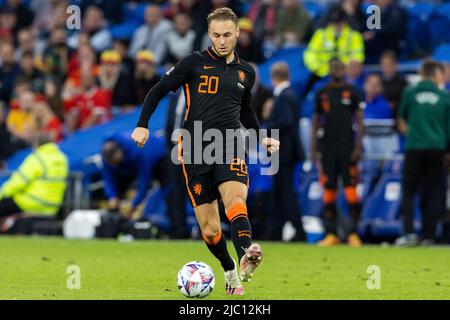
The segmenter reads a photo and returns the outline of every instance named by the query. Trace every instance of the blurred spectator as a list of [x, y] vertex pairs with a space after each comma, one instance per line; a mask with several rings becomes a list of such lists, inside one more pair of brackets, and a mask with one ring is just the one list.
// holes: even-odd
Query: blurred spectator
[[110, 47], [112, 43], [112, 36], [110, 32], [107, 28], [107, 22], [104, 17], [103, 13], [98, 7], [94, 6], [89, 6], [86, 10], [82, 20], [82, 26], [81, 31], [76, 32], [68, 38], [68, 46], [74, 49], [80, 45], [80, 35], [83, 34], [88, 35], [90, 44], [96, 52], [100, 52]]
[[265, 105], [271, 103], [272, 96], [272, 92], [261, 83], [257, 64], [250, 63], [255, 71], [255, 80], [254, 84], [252, 88], [252, 105], [254, 109], [260, 123], [264, 120], [262, 115], [263, 111]]
[[36, 101], [34, 93], [31, 91], [23, 91], [18, 95], [17, 104], [18, 108], [11, 109], [8, 114], [7, 121], [7, 125], [10, 132], [17, 137], [23, 140], [30, 142], [32, 137], [36, 132], [36, 123], [34, 117], [33, 110], [32, 110]]
[[[401, 213], [403, 220], [403, 236], [396, 240], [396, 244], [400, 246], [413, 246], [419, 244], [420, 240], [425, 245], [433, 244], [436, 239], [436, 229], [438, 220], [445, 215], [445, 188], [441, 178], [446, 176], [444, 165], [449, 166], [448, 142], [450, 138], [450, 98], [448, 94], [439, 88], [444, 82], [442, 65], [432, 60], [425, 60], [422, 64], [420, 72], [422, 79], [418, 84], [407, 89], [402, 96], [399, 108], [399, 130], [406, 134], [406, 150], [403, 171]], [[421, 189], [422, 227], [422, 234], [421, 239], [417, 236], [414, 226], [414, 213], [416, 193]]]
[[382, 77], [385, 97], [390, 103], [394, 113], [394, 118], [398, 117], [397, 116], [398, 105], [400, 101], [402, 93], [408, 84], [406, 79], [402, 75], [398, 73], [397, 69], [398, 65], [396, 56], [393, 51], [385, 51], [381, 56], [380, 60], [380, 64], [382, 72]]
[[172, 25], [171, 22], [163, 18], [162, 12], [159, 6], [151, 4], [146, 8], [145, 15], [145, 24], [137, 29], [133, 34], [129, 50], [129, 55], [133, 57], [136, 55], [139, 50], [146, 49], [151, 50], [154, 54], [156, 63], [160, 64], [164, 59], [166, 52], [166, 45], [164, 40], [172, 29]]
[[182, 13], [177, 13], [174, 17], [174, 29], [169, 32], [165, 40], [167, 48], [166, 58], [164, 59], [164, 63], [175, 64], [184, 57], [193, 52], [195, 38], [196, 36], [195, 32], [191, 29], [192, 25], [192, 21], [189, 15]]
[[348, 21], [349, 26], [354, 30], [361, 33], [367, 30], [366, 25], [366, 18], [364, 13], [361, 7], [362, 0], [342, 0], [338, 5], [334, 4], [322, 18], [318, 25], [320, 27], [324, 27], [327, 25], [331, 11], [334, 9], [334, 6], [339, 6], [343, 9], [346, 14]]
[[112, 92], [112, 103], [113, 107], [117, 107], [119, 112], [125, 112], [135, 108], [132, 78], [126, 73], [122, 72], [121, 63], [121, 56], [117, 51], [111, 50], [106, 50], [101, 54], [99, 72], [98, 78], [101, 88]]
[[87, 9], [91, 6], [96, 6], [101, 9], [107, 21], [112, 24], [117, 24], [122, 22], [122, 7], [125, 2], [124, 0], [81, 0], [80, 7], [83, 15]]
[[61, 28], [56, 28], [51, 32], [49, 44], [42, 54], [42, 57], [38, 58], [38, 67], [47, 74], [53, 77], [57, 81], [62, 82], [66, 77], [69, 70], [69, 60], [71, 53], [71, 51], [66, 42], [67, 38], [65, 29]]
[[36, 123], [37, 131], [41, 134], [43, 133], [47, 135], [52, 142], [58, 142], [62, 139], [63, 127], [62, 123], [50, 108], [48, 104], [42, 101], [34, 104], [32, 111], [34, 119]]
[[133, 85], [134, 83], [134, 91], [136, 99], [135, 104], [141, 104], [144, 100], [146, 96], [149, 91], [161, 78], [156, 71], [156, 65], [154, 56], [152, 52], [148, 50], [142, 50], [137, 53], [136, 58], [136, 62], [134, 78]]
[[262, 42], [268, 39], [272, 39], [275, 35], [276, 15], [277, 10], [279, 6], [277, 0], [256, 0], [252, 2], [249, 10], [248, 17], [253, 23], [254, 28], [254, 35], [257, 41]]
[[[326, 237], [319, 242], [319, 246], [332, 246], [340, 243], [337, 231], [337, 209], [336, 204], [339, 182], [342, 178], [345, 198], [349, 205], [350, 231], [345, 235], [349, 245], [356, 247], [361, 246], [361, 241], [357, 233], [361, 206], [356, 191], [357, 175], [357, 164], [360, 159], [362, 150], [362, 141], [364, 129], [360, 94], [357, 88], [345, 82], [345, 66], [338, 58], [332, 58], [330, 62], [330, 83], [317, 92], [315, 99], [315, 109], [312, 121], [311, 152], [312, 163], [320, 168], [320, 180], [324, 188], [323, 199], [324, 209], [322, 215], [325, 226]], [[318, 163], [318, 156], [320, 152], [320, 163]]]
[[6, 0], [6, 2], [3, 8], [3, 10], [5, 10], [10, 11], [14, 13], [17, 19], [17, 30], [22, 28], [24, 27], [28, 27], [30, 26], [32, 22], [34, 17], [33, 13], [28, 7], [28, 6], [22, 3], [22, 0]]
[[297, 0], [281, 0], [281, 7], [277, 13], [275, 27], [275, 42], [278, 47], [282, 46], [285, 47], [296, 46], [302, 43], [305, 43], [305, 37], [310, 30], [311, 26], [311, 19], [301, 3]]
[[35, 217], [40, 215], [47, 216], [55, 216], [62, 205], [67, 184], [69, 169], [68, 160], [65, 154], [53, 143], [44, 135], [37, 135], [33, 140], [33, 152], [27, 156], [18, 169], [12, 173], [11, 177], [1, 186], [0, 193], [0, 218], [7, 217], [14, 214], [23, 213], [30, 214]]
[[99, 69], [97, 64], [95, 52], [89, 44], [84, 44], [79, 46], [77, 50], [71, 57], [69, 63], [69, 70], [68, 77], [65, 82], [63, 87], [62, 96], [64, 100], [70, 99], [76, 95], [82, 92], [81, 77], [81, 73], [90, 73], [96, 77], [98, 75]]
[[120, 210], [120, 201], [124, 200], [125, 194], [135, 180], [137, 187], [137, 193], [132, 201], [130, 210], [124, 213], [129, 219], [144, 199], [148, 191], [152, 184], [154, 168], [163, 157], [166, 151], [164, 139], [153, 136], [151, 137], [148, 145], [141, 149], [129, 138], [130, 134], [120, 134], [116, 133], [106, 137], [102, 146], [102, 155], [103, 167], [101, 171], [104, 182], [104, 189], [105, 195], [108, 201], [108, 209], [115, 211]]
[[211, 12], [218, 8], [225, 7], [227, 7], [233, 10], [234, 13], [239, 17], [243, 16], [242, 15], [241, 10], [241, 5], [240, 0], [211, 0], [212, 5]]
[[14, 41], [18, 29], [17, 24], [17, 18], [16, 14], [14, 10], [9, 8], [10, 7], [3, 7], [0, 12], [0, 38], [3, 40], [10, 41]]
[[347, 67], [346, 78], [347, 82], [353, 85], [358, 88], [361, 92], [361, 94], [364, 90], [363, 89], [366, 76], [364, 72], [364, 66], [360, 61], [352, 60], [348, 63]]
[[44, 85], [44, 94], [45, 100], [48, 104], [52, 112], [62, 121], [64, 120], [64, 110], [62, 98], [61, 93], [61, 84], [57, 81], [50, 77], [46, 77]]
[[407, 28], [407, 13], [403, 8], [399, 6], [396, 0], [372, 0], [373, 4], [378, 5], [381, 10], [380, 29], [369, 30], [364, 32], [363, 35], [365, 41], [365, 45], [367, 60], [368, 63], [377, 63], [381, 54], [385, 50], [391, 50], [398, 54], [400, 53], [402, 41], [404, 40]]
[[240, 29], [240, 34], [237, 43], [236, 49], [240, 57], [246, 61], [253, 62], [258, 64], [264, 62], [264, 57], [262, 51], [262, 44], [257, 41], [253, 34], [253, 24], [251, 20], [247, 18], [239, 18], [238, 25]]
[[133, 76], [134, 72], [134, 59], [128, 56], [129, 39], [115, 39], [113, 42], [113, 50], [117, 51], [120, 55], [121, 57], [121, 68], [122, 72], [131, 76]]
[[88, 70], [81, 72], [81, 93], [70, 99], [64, 101], [65, 115], [65, 122], [68, 132], [71, 133], [80, 128], [87, 128], [107, 121], [111, 119], [111, 91], [99, 89], [95, 82], [95, 74]]
[[20, 70], [19, 65], [15, 62], [14, 55], [14, 47], [12, 43], [8, 42], [1, 43], [0, 52], [1, 60], [2, 64], [0, 68], [0, 100], [1, 100], [8, 104], [11, 98], [15, 79]]
[[299, 120], [300, 116], [299, 103], [299, 99], [295, 92], [291, 87], [289, 70], [289, 66], [283, 62], [279, 62], [272, 65], [271, 70], [271, 79], [274, 90], [274, 100], [270, 115], [265, 124], [268, 129], [279, 129], [279, 142], [285, 147], [279, 151], [280, 166], [278, 172], [273, 176], [274, 208], [275, 208], [272, 235], [277, 240], [281, 240], [281, 233], [283, 225], [289, 220], [297, 231], [294, 240], [301, 241], [305, 241], [305, 234], [302, 224], [300, 210], [293, 180], [294, 165], [298, 162], [304, 160], [304, 152], [300, 142], [299, 131]]
[[388, 102], [383, 94], [383, 88], [381, 79], [379, 75], [375, 74], [368, 75], [364, 84], [365, 103], [364, 116], [365, 119], [393, 119], [393, 114], [392, 109]]
[[32, 86], [32, 90], [36, 93], [44, 93], [44, 82], [45, 74], [39, 70], [34, 66], [34, 59], [32, 51], [24, 51], [20, 59], [20, 69], [17, 75], [17, 78], [25, 79], [25, 80], [30, 82]]
[[193, 50], [200, 50], [204, 34], [207, 32], [207, 24], [206, 17], [211, 10], [212, 5], [209, 1], [193, 0], [170, 0], [164, 15], [169, 19], [173, 19], [177, 13], [183, 13], [188, 14], [191, 18], [193, 22], [192, 27], [196, 35], [194, 46]]
[[[32, 23], [32, 27], [36, 35], [40, 37], [46, 37], [48, 32], [53, 29], [58, 25], [58, 27], [64, 27], [67, 15], [66, 10], [69, 4], [67, 0], [32, 0], [30, 4], [30, 8], [35, 12], [35, 17]], [[65, 10], [64, 11], [64, 22], [62, 25], [60, 21], [61, 19], [61, 9]]]
[[375, 156], [388, 158], [394, 156], [392, 155], [399, 150], [398, 138], [394, 130], [394, 115], [391, 107], [383, 94], [383, 89], [381, 77], [377, 74], [371, 74], [367, 76], [364, 86], [365, 102], [364, 114], [365, 132], [363, 143], [365, 153], [370, 156]]
[[42, 45], [36, 41], [32, 32], [31, 29], [25, 28], [18, 31], [17, 38], [18, 45], [15, 51], [15, 58], [17, 62], [21, 57], [23, 52], [29, 51], [28, 52], [33, 52], [33, 56], [37, 55], [42, 52], [44, 48], [37, 48], [37, 44]]
[[304, 63], [308, 70], [312, 73], [310, 77], [304, 93], [306, 95], [309, 90], [317, 80], [328, 75], [329, 71], [329, 62], [332, 58], [337, 57], [346, 65], [353, 60], [364, 63], [364, 45], [362, 37], [360, 33], [351, 29], [348, 24], [346, 14], [340, 6], [331, 8], [329, 15], [329, 19], [327, 27], [318, 29], [313, 35], [309, 43], [307, 48], [304, 52]]
[[17, 151], [28, 146], [26, 142], [18, 137], [11, 133], [7, 126], [6, 120], [7, 118], [7, 109], [4, 103], [0, 102], [0, 171], [5, 167], [5, 161]]

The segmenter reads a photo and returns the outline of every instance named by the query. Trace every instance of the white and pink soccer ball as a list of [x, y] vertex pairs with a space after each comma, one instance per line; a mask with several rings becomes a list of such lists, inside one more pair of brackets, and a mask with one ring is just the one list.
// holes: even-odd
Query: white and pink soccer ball
[[181, 293], [185, 296], [191, 298], [203, 298], [207, 296], [212, 292], [215, 285], [215, 278], [214, 273], [211, 267], [205, 263], [198, 261], [192, 261], [187, 263], [182, 267], [178, 273], [178, 287]]

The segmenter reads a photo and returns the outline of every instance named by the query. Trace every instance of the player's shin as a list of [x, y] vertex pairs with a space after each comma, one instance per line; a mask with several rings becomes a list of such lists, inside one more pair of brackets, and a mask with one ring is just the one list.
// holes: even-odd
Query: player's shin
[[227, 249], [226, 240], [220, 229], [219, 232], [215, 237], [211, 238], [203, 236], [203, 238], [207, 246], [210, 251], [220, 262], [222, 266], [225, 271], [232, 270], [235, 268], [234, 263]]
[[244, 256], [246, 248], [250, 247], [252, 240], [252, 235], [250, 223], [247, 213], [247, 207], [243, 204], [235, 204], [229, 209], [227, 213], [227, 217], [231, 224], [231, 233], [232, 241], [235, 247], [239, 260]]

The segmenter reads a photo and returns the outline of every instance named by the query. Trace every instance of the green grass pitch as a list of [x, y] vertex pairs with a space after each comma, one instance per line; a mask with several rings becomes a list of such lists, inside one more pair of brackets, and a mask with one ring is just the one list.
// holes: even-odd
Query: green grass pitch
[[[201, 241], [164, 241], [160, 240], [123, 242], [104, 240], [81, 241], [58, 238], [35, 237], [27, 238], [1, 236], [0, 241], [0, 299], [186, 299], [178, 291], [176, 278], [179, 268], [188, 261], [195, 260], [206, 262], [214, 269], [216, 277], [216, 287], [208, 299], [281, 299], [285, 300], [298, 299], [450, 299], [450, 247], [401, 248], [373, 246], [358, 248], [339, 246], [331, 248], [321, 248], [311, 245], [261, 242], [265, 254], [264, 261], [255, 273], [253, 281], [245, 285], [245, 297], [225, 296], [223, 274], [219, 264]], [[368, 290], [367, 285], [369, 265], [378, 265], [381, 273], [380, 289]], [[80, 266], [80, 289], [67, 289], [67, 280], [70, 275], [66, 272], [69, 265]], [[230, 252], [235, 256], [234, 247], [229, 243]]]

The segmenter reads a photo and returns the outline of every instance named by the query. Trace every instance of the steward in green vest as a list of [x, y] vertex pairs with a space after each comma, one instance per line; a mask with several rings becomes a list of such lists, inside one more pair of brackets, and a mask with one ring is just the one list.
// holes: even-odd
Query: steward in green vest
[[66, 156], [55, 143], [49, 141], [48, 137], [40, 136], [34, 140], [34, 151], [26, 157], [18, 169], [12, 173], [11, 177], [0, 187], [0, 218], [19, 213], [25, 213], [49, 216], [55, 215], [59, 210], [62, 204], [67, 184], [67, 180], [69, 171], [68, 161]]
[[328, 25], [324, 28], [318, 29], [313, 35], [304, 53], [304, 63], [307, 69], [317, 78], [326, 77], [329, 73], [329, 61], [333, 58], [337, 58], [346, 65], [353, 60], [363, 63], [365, 58], [364, 51], [364, 43], [362, 35], [357, 31], [351, 29], [347, 22], [345, 11], [339, 6], [331, 9], [328, 19]]

